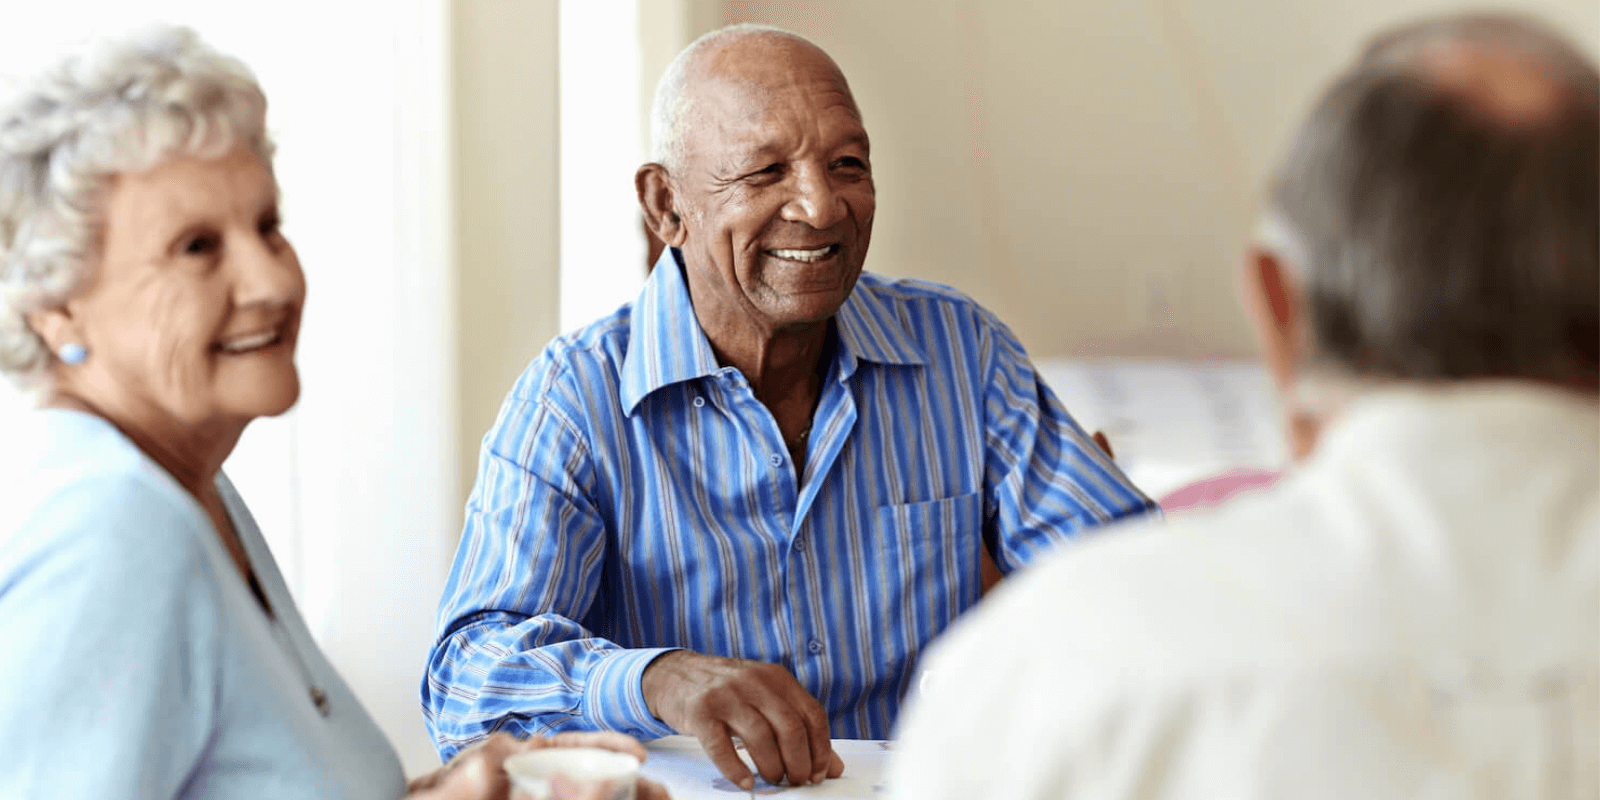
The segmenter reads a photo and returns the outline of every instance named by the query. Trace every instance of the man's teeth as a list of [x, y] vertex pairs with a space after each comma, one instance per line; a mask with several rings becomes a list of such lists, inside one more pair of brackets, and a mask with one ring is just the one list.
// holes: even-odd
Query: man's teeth
[[833, 252], [834, 247], [830, 245], [819, 248], [806, 250], [792, 249], [777, 249], [770, 251], [776, 257], [806, 262], [822, 260]]
[[251, 350], [271, 344], [277, 341], [280, 334], [275, 330], [236, 339], [223, 343], [221, 350], [228, 352], [241, 352]]

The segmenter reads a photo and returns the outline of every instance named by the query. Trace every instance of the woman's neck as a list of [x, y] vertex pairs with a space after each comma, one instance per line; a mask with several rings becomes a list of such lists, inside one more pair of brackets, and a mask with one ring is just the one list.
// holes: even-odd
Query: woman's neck
[[96, 401], [70, 391], [56, 390], [42, 403], [42, 407], [72, 410], [95, 415], [110, 423], [192, 495], [204, 502], [215, 494], [215, 478], [243, 431], [243, 425], [216, 422], [189, 425], [152, 410], [138, 410], [138, 404]]

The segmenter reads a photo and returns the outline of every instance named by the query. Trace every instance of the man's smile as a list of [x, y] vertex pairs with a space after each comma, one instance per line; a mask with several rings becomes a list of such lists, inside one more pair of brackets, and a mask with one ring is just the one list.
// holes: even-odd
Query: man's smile
[[777, 258], [805, 263], [813, 263], [822, 261], [838, 253], [840, 249], [839, 244], [831, 244], [815, 248], [805, 249], [797, 249], [789, 248], [764, 250], [764, 254]]

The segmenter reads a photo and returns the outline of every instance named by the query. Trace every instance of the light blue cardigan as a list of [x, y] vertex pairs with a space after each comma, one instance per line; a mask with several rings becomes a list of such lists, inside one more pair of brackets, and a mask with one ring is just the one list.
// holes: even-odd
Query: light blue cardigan
[[[173, 798], [395, 800], [404, 794], [404, 775], [394, 750], [313, 642], [250, 513], [224, 477], [218, 485], [275, 617], [269, 617], [251, 593], [198, 502], [109, 423], [89, 414], [59, 410], [29, 411], [0, 446], [0, 725], [0, 798]], [[312, 700], [312, 686], [325, 693], [326, 716]]]

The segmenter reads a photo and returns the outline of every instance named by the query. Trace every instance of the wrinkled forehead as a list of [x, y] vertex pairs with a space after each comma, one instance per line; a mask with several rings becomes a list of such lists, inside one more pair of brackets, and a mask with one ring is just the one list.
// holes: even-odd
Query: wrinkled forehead
[[695, 86], [691, 111], [716, 126], [735, 125], [742, 122], [757, 122], [777, 116], [807, 117], [842, 116], [859, 123], [861, 116], [848, 86], [840, 75], [809, 74], [796, 72], [770, 75], [771, 80], [748, 80], [741, 77], [709, 77]]
[[745, 37], [710, 49], [698, 58], [691, 72], [692, 80], [703, 81], [721, 80], [777, 88], [798, 83], [835, 82], [843, 86], [846, 82], [842, 72], [830, 56], [812, 44], [786, 37], [773, 35]]
[[691, 73], [685, 93], [688, 101], [690, 150], [711, 144], [722, 134], [766, 130], [780, 136], [789, 129], [824, 123], [861, 127], [860, 113], [843, 73], [825, 53], [803, 43], [769, 39], [744, 40], [706, 55]]

